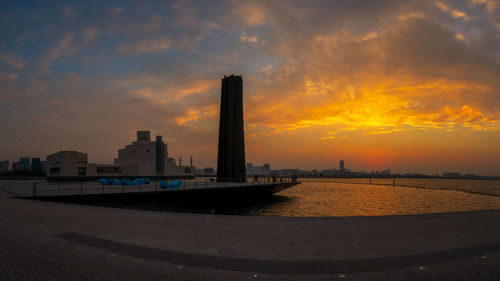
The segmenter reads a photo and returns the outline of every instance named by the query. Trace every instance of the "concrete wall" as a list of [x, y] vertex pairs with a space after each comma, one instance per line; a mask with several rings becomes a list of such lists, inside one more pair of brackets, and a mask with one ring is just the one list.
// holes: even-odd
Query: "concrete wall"
[[[115, 159], [115, 165], [125, 166], [129, 167], [125, 171], [125, 175], [138, 176], [152, 176], [157, 175], [156, 168], [155, 155], [156, 147], [156, 143], [151, 141], [145, 140], [138, 140], [118, 151], [118, 158]], [[168, 153], [166, 147], [164, 143], [165, 159], [168, 157]], [[130, 167], [135, 165], [135, 168]]]
[[47, 156], [47, 176], [70, 177], [75, 176], [79, 176], [79, 167], [81, 173], [84, 169], [86, 174], [87, 167], [87, 154], [85, 153], [74, 151], [61, 151]]

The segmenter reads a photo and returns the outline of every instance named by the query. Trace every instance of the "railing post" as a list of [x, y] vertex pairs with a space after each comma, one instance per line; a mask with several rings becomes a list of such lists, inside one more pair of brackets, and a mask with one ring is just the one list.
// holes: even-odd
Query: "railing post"
[[32, 189], [33, 197], [36, 197], [36, 184], [34, 181], [32, 184]]
[[104, 184], [102, 184], [102, 193], [104, 193]]
[[140, 193], [142, 190], [142, 183], [141, 182], [139, 183]]
[[158, 181], [156, 178], [155, 185], [155, 191], [157, 191], [158, 185]]
[[122, 194], [124, 190], [124, 185], [122, 181], [121, 185], [122, 189], [121, 187]]
[[80, 186], [81, 188], [81, 194], [83, 197], [83, 182], [82, 181]]
[[186, 189], [186, 179], [183, 179], [183, 189]]
[[60, 195], [60, 183], [58, 183], [58, 195]]

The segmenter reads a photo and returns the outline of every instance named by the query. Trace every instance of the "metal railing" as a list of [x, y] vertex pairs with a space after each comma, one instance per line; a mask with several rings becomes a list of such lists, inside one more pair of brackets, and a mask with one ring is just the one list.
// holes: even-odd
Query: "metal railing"
[[[155, 180], [148, 184], [140, 183], [136, 185], [127, 185], [123, 183], [120, 185], [111, 185], [101, 184], [96, 181], [66, 182], [32, 182], [32, 194], [25, 194], [25, 196], [31, 196], [35, 197], [40, 196], [78, 195], [103, 194], [114, 193], [137, 192], [166, 192], [180, 190], [197, 189], [224, 188], [263, 185], [269, 185], [283, 183], [288, 183], [297, 182], [297, 177], [248, 177], [245, 181], [237, 182], [223, 182], [215, 180], [215, 178], [195, 179], [179, 179], [183, 183], [177, 188], [172, 188], [166, 189], [160, 187], [160, 180]], [[170, 182], [172, 180], [164, 180]]]

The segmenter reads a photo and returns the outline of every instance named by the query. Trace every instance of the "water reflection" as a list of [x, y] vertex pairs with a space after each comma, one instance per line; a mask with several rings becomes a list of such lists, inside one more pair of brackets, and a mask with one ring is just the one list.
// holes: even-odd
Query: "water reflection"
[[292, 205], [280, 205], [263, 211], [262, 215], [297, 216], [364, 216], [381, 215], [414, 214], [492, 209], [500, 209], [500, 197], [466, 193], [452, 190], [430, 189], [411, 188], [407, 187], [363, 184], [349, 184], [330, 181], [317, 181], [315, 182], [305, 182], [293, 188], [283, 191], [279, 195], [297, 198]]

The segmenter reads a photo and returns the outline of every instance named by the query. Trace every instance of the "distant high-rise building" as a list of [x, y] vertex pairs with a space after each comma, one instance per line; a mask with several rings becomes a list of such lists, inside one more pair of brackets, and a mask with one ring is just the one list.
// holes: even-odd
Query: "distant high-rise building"
[[241, 182], [246, 181], [245, 162], [244, 130], [243, 109], [243, 95], [242, 97], [243, 84], [242, 77], [231, 75], [222, 79], [220, 114], [218, 151], [217, 172], [217, 181], [226, 181]]
[[340, 165], [340, 171], [344, 171], [345, 170], [344, 165], [344, 160], [340, 160], [339, 167]]
[[254, 171], [253, 167], [253, 163], [247, 163], [246, 168], [246, 173], [247, 175], [251, 175], [254, 173], [253, 169]]
[[383, 170], [379, 173], [382, 175], [388, 176], [391, 175], [391, 170], [389, 169], [385, 170]]
[[32, 158], [31, 163], [31, 169], [33, 173], [33, 174], [38, 175], [42, 175], [44, 171], [43, 168], [42, 162], [41, 162], [40, 158]]
[[12, 164], [12, 171], [15, 171], [22, 170], [22, 166], [20, 162], [18, 161], [14, 162]]
[[20, 167], [19, 170], [24, 170], [29, 171], [31, 170], [31, 166], [30, 159], [29, 157], [21, 157], [19, 163], [20, 163]]
[[263, 166], [266, 171], [270, 171], [270, 164], [268, 163], [264, 164]]
[[10, 169], [9, 164], [11, 163], [8, 161], [0, 161], [0, 173], [5, 173], [9, 171]]

